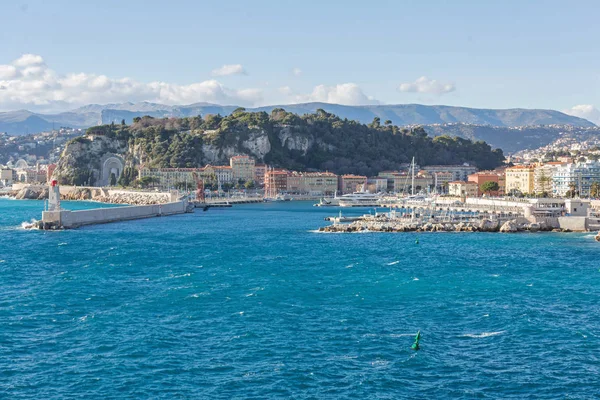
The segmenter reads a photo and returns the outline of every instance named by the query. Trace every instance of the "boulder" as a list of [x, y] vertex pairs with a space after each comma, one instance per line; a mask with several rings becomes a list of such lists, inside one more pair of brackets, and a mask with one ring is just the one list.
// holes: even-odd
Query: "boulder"
[[596, 236], [595, 235], [595, 240], [598, 242], [600, 242], [600, 230]]
[[536, 223], [532, 223], [528, 225], [528, 230], [531, 232], [537, 232], [541, 229], [540, 224]]
[[511, 220], [504, 223], [500, 228], [500, 232], [509, 233], [513, 233], [518, 231], [518, 227], [516, 223], [516, 222]]
[[480, 231], [485, 232], [494, 232], [498, 231], [499, 227], [499, 225], [498, 221], [493, 221], [485, 219], [481, 220], [478, 227]]

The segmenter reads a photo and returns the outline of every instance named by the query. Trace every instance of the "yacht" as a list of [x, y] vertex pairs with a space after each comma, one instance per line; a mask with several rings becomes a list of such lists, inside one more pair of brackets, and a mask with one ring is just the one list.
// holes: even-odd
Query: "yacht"
[[338, 198], [340, 207], [375, 207], [380, 205], [382, 201], [383, 196], [380, 194], [374, 194], [367, 192], [360, 191], [362, 192], [356, 192], [349, 194], [343, 195]]

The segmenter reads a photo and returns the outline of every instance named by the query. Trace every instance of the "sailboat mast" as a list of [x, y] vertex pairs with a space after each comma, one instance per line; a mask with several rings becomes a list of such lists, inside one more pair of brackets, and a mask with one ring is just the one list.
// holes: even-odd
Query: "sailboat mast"
[[412, 173], [411, 192], [411, 193], [414, 197], [415, 191], [415, 159], [413, 156], [412, 160], [412, 164], [411, 167]]

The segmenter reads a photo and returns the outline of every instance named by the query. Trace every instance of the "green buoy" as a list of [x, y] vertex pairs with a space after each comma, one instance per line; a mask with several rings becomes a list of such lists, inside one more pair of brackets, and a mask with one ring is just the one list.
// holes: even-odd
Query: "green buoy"
[[421, 335], [420, 330], [419, 330], [416, 335], [414, 343], [412, 344], [411, 349], [416, 351], [420, 349], [419, 344], [421, 337]]

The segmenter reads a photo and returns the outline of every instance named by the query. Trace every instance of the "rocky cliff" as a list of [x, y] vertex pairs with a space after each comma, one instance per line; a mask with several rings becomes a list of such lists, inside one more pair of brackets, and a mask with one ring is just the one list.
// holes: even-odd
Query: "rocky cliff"
[[418, 164], [455, 164], [469, 162], [481, 168], [493, 168], [501, 164], [504, 158], [501, 150], [493, 150], [485, 142], [473, 142], [467, 139], [444, 137], [432, 138], [421, 128], [399, 128], [388, 121], [384, 124], [377, 118], [369, 125], [343, 119], [322, 110], [301, 116], [276, 108], [269, 116], [266, 112], [251, 113], [239, 108], [227, 117], [211, 115], [188, 118], [137, 118], [132, 125], [106, 125], [90, 128], [84, 137], [77, 138], [68, 143], [53, 175], [61, 184], [82, 185], [103, 185], [115, 184], [113, 175], [126, 177], [121, 183], [125, 185], [137, 178], [135, 172], [138, 167], [184, 168], [197, 167], [208, 164], [219, 165], [228, 164], [230, 157], [243, 154], [251, 156], [259, 163], [266, 163], [273, 166], [298, 170], [327, 170], [337, 173], [354, 173], [362, 175], [373, 175], [382, 170], [396, 169], [416, 156]]

